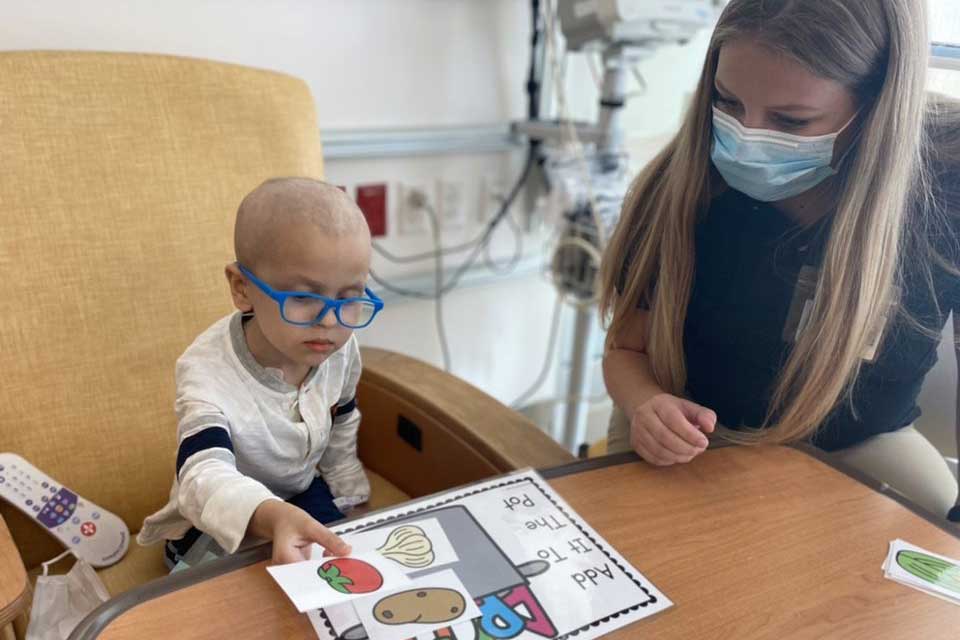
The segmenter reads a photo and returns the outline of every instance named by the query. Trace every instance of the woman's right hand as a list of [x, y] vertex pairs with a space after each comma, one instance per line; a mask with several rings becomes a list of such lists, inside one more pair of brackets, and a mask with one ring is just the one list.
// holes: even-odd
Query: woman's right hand
[[667, 466], [690, 461], [705, 450], [709, 444], [705, 434], [715, 431], [717, 419], [715, 412], [687, 400], [665, 393], [661, 393], [653, 397], [637, 409], [631, 418], [630, 433], [631, 446], [645, 461], [658, 466]]

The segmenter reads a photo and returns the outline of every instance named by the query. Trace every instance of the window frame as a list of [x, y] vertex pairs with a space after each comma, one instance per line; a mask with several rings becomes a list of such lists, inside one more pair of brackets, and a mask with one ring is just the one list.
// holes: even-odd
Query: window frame
[[931, 49], [932, 56], [930, 63], [930, 68], [960, 71], [960, 44], [933, 42]]

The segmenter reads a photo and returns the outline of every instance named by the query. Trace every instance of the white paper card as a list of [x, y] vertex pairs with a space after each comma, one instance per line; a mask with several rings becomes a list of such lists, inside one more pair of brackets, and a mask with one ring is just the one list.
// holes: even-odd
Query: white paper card
[[[441, 567], [457, 562], [459, 558], [438, 520], [434, 518], [416, 522], [343, 535], [342, 539], [351, 545], [353, 554], [376, 551], [388, 559], [392, 560], [407, 574]], [[313, 554], [323, 553], [323, 549], [316, 544], [311, 547]]]
[[[592, 640], [671, 607], [672, 602], [586, 522], [537, 472], [524, 471], [427, 497], [332, 527], [335, 533], [347, 538], [355, 534], [389, 530], [408, 525], [421, 526], [436, 519], [458, 559], [445, 567], [430, 567], [407, 574], [415, 581], [443, 570], [453, 570], [482, 614], [467, 624], [451, 623], [449, 634], [440, 629], [442, 637], [470, 640], [487, 637], [515, 640], [545, 640], [553, 638]], [[332, 607], [317, 613], [315, 627], [321, 640], [382, 640], [354, 620], [348, 620]], [[429, 632], [420, 631], [409, 636], [429, 637]]]
[[351, 545], [354, 553], [376, 551], [386, 558], [397, 563], [405, 573], [446, 565], [457, 562], [458, 556], [438, 520], [434, 518], [414, 523], [345, 535], [343, 539]]
[[435, 572], [427, 576], [413, 580], [405, 588], [389, 593], [356, 600], [352, 604], [370, 640], [406, 640], [434, 630], [459, 624], [480, 617], [481, 613], [454, 571], [449, 569]]
[[889, 579], [960, 605], [960, 563], [956, 560], [924, 549], [898, 539], [891, 542], [884, 566], [885, 577]]
[[341, 558], [317, 558], [301, 562], [266, 567], [268, 571], [300, 612], [323, 607], [378, 593], [393, 591], [407, 584], [410, 580], [397, 567], [396, 563], [386, 560], [376, 552]]

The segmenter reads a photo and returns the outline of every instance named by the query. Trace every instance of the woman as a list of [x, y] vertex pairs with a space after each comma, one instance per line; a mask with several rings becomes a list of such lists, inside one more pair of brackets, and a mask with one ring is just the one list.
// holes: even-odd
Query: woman
[[914, 0], [731, 0], [716, 27], [693, 104], [677, 136], [635, 181], [604, 259], [601, 310], [610, 321], [604, 371], [609, 392], [621, 411], [611, 423], [610, 450], [632, 448], [653, 465], [687, 463], [707, 448], [707, 435], [721, 423], [724, 437], [747, 444], [810, 441], [852, 466], [886, 482], [929, 510], [944, 514], [956, 503], [957, 484], [941, 456], [911, 425], [919, 414], [916, 401], [923, 379], [935, 361], [938, 338], [952, 309], [960, 309], [960, 280], [954, 214], [960, 214], [960, 110], [955, 103], [925, 94], [929, 48], [924, 1]]

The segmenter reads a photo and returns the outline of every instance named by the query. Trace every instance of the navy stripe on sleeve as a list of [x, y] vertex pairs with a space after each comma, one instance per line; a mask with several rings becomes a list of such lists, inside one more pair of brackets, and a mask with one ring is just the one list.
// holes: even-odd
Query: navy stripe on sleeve
[[356, 409], [357, 405], [356, 398], [352, 398], [351, 400], [344, 404], [337, 407], [334, 413], [334, 417], [342, 416], [350, 413]]
[[179, 445], [176, 464], [176, 472], [178, 476], [182, 467], [191, 456], [203, 450], [214, 448], [225, 448], [232, 452], [234, 451], [229, 433], [222, 427], [209, 427], [184, 439]]

